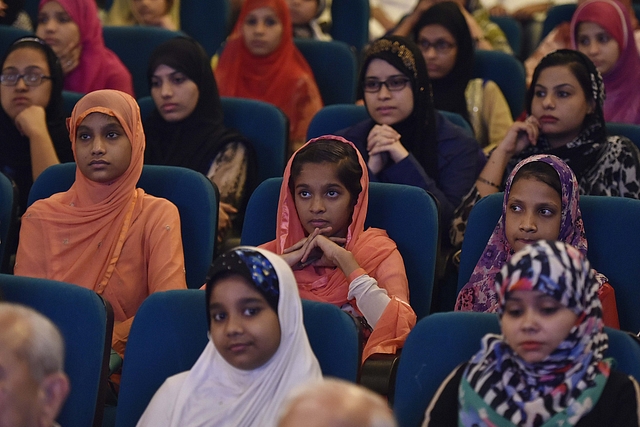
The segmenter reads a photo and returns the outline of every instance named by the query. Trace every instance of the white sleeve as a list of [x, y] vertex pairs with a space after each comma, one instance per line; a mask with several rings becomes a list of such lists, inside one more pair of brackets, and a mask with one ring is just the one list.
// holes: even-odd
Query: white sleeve
[[349, 287], [348, 298], [351, 299], [355, 298], [357, 307], [362, 313], [371, 327], [374, 328], [382, 314], [391, 300], [386, 291], [378, 286], [377, 281], [366, 273], [359, 276], [350, 283]]

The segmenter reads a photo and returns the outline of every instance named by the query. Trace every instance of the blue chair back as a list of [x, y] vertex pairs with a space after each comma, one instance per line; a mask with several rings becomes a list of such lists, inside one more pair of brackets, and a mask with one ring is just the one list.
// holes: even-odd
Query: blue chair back
[[344, 42], [338, 41], [324, 41], [295, 38], [295, 44], [307, 61], [312, 70], [322, 98], [324, 105], [355, 103], [356, 87], [358, 67], [356, 57], [350, 46]]
[[[580, 196], [580, 204], [586, 235], [589, 244], [588, 258], [593, 268], [607, 276], [615, 292], [621, 329], [636, 332], [640, 331], [640, 312], [637, 308], [638, 284], [640, 277], [640, 252], [636, 243], [640, 240], [640, 224], [637, 219], [640, 218], [640, 200], [618, 197]], [[501, 214], [503, 193], [497, 193], [481, 199], [471, 211], [462, 248], [458, 286], [458, 291], [467, 282]]]
[[70, 117], [73, 110], [76, 104], [76, 103], [85, 95], [81, 93], [63, 90], [62, 93], [63, 103], [63, 107], [66, 117]]
[[621, 123], [608, 122], [606, 125], [608, 134], [613, 135], [623, 136], [629, 139], [640, 149], [640, 125], [635, 124]]
[[545, 18], [541, 35], [541, 41], [558, 25], [563, 22], [570, 22], [574, 13], [577, 8], [577, 4], [573, 3], [571, 4], [564, 4], [552, 6], [547, 12], [546, 18]]
[[360, 53], [368, 42], [370, 9], [368, 0], [333, 0], [331, 6], [332, 25], [330, 32], [332, 38], [346, 43], [355, 48], [356, 53]]
[[[216, 239], [219, 200], [216, 187], [205, 176], [190, 169], [170, 166], [145, 165], [138, 186], [151, 195], [168, 199], [177, 206], [180, 215], [186, 273], [187, 286], [191, 288], [199, 288], [205, 281], [208, 269], [213, 259]], [[48, 167], [35, 181], [29, 195], [29, 205], [35, 201], [69, 189], [75, 180], [76, 163], [66, 163]]]
[[[134, 427], [156, 391], [169, 376], [191, 369], [207, 343], [207, 331], [205, 292], [200, 290], [179, 290], [155, 293], [148, 297], [139, 309], [131, 329], [123, 371], [116, 418], [116, 427]], [[303, 301], [303, 315], [310, 343], [325, 376], [335, 376], [355, 383], [359, 365], [359, 354], [358, 331], [353, 319], [337, 307], [312, 301]]]
[[18, 228], [17, 221], [16, 202], [17, 194], [12, 181], [4, 174], [0, 172], [0, 272], [6, 273], [10, 273], [12, 269], [11, 258], [13, 250], [17, 241], [17, 236]]
[[180, 4], [180, 22], [181, 30], [195, 39], [201, 44], [209, 56], [213, 56], [228, 34], [228, 22], [230, 11], [229, 0], [208, 0], [206, 1], [182, 1]]
[[103, 29], [104, 40], [106, 47], [114, 51], [131, 73], [133, 80], [133, 84], [136, 98], [149, 95], [149, 85], [147, 77], [147, 70], [151, 54], [156, 47], [162, 43], [184, 33], [169, 30], [157, 27], [141, 26], [105, 26]]
[[[396, 184], [370, 183], [369, 194], [369, 204], [365, 228], [374, 227], [384, 229], [395, 242], [404, 260], [410, 291], [410, 303], [419, 319], [429, 314], [434, 280], [438, 233], [438, 214], [435, 200], [421, 188]], [[242, 244], [256, 246], [275, 239], [277, 210], [279, 194], [282, 178], [274, 178], [263, 182], [253, 193], [248, 203], [241, 238]]]
[[[405, 343], [397, 372], [394, 410], [400, 427], [416, 427], [421, 425], [426, 409], [439, 386], [458, 365], [469, 360], [480, 348], [480, 340], [485, 334], [501, 332], [496, 314], [463, 312], [447, 312], [434, 314], [420, 321], [410, 333]], [[634, 338], [621, 331], [604, 328], [609, 337], [609, 348], [605, 353], [605, 357], [614, 357], [618, 363], [616, 369], [640, 379], [640, 346]]]
[[10, 26], [4, 25], [0, 25], [0, 58], [3, 58], [7, 50], [13, 42], [19, 38], [26, 36], [33, 36], [34, 34], [26, 30]]
[[491, 16], [490, 18], [492, 22], [496, 23], [504, 33], [515, 56], [519, 58], [522, 48], [522, 35], [523, 31], [522, 26], [519, 21], [512, 17], [508, 16]]
[[58, 423], [67, 427], [101, 426], [107, 378], [113, 323], [113, 312], [108, 302], [91, 290], [75, 285], [49, 280], [0, 274], [0, 291], [7, 302], [17, 303], [33, 308], [48, 317], [60, 330], [65, 342], [65, 369], [71, 384], [70, 393], [57, 419]]
[[494, 81], [500, 88], [509, 106], [513, 119], [517, 118], [524, 111], [526, 87], [525, 82], [525, 71], [522, 63], [513, 56], [499, 51], [475, 50], [473, 77]]

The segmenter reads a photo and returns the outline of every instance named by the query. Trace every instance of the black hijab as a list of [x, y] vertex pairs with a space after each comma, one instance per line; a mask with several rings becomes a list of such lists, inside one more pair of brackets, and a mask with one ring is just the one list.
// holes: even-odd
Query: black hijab
[[457, 47], [457, 54], [455, 64], [447, 76], [439, 79], [431, 79], [432, 85], [435, 109], [457, 113], [469, 122], [469, 116], [466, 103], [465, 92], [468, 83], [472, 76], [474, 56], [473, 42], [469, 28], [464, 17], [457, 4], [453, 2], [443, 2], [432, 6], [422, 14], [414, 29], [414, 35], [416, 42], [421, 29], [429, 25], [440, 25], [449, 31], [455, 40]]
[[[249, 153], [251, 149], [249, 141], [239, 133], [226, 128], [223, 121], [223, 112], [217, 87], [208, 57], [199, 43], [189, 37], [177, 37], [161, 44], [155, 49], [150, 58], [148, 70], [148, 79], [150, 87], [153, 74], [158, 66], [166, 65], [184, 74], [197, 85], [199, 92], [198, 102], [191, 115], [179, 122], [166, 122], [156, 108], [143, 123], [147, 142], [145, 154], [145, 163], [186, 167], [206, 174], [219, 151], [229, 142], [239, 141], [244, 143]], [[248, 173], [256, 169], [249, 164]]]
[[402, 143], [408, 151], [412, 153], [431, 178], [437, 179], [438, 175], [436, 123], [430, 84], [425, 62], [418, 47], [408, 39], [397, 36], [386, 36], [371, 43], [365, 50], [359, 81], [359, 98], [364, 98], [363, 86], [368, 66], [373, 59], [382, 59], [397, 69], [410, 80], [413, 93], [414, 107], [412, 113], [404, 121], [391, 125], [402, 137]]
[[[48, 63], [52, 86], [49, 102], [45, 109], [47, 128], [60, 162], [74, 161], [68, 131], [66, 127], [62, 93], [64, 79], [62, 70], [56, 54], [43, 40], [33, 36], [19, 38], [10, 46], [2, 60], [2, 69], [9, 54], [16, 50], [28, 48], [43, 52]], [[18, 201], [21, 213], [25, 209], [29, 191], [33, 183], [31, 165], [30, 147], [28, 138], [20, 134], [12, 119], [0, 108], [0, 168], [2, 172], [14, 181], [18, 190]], [[0, 86], [0, 92], [4, 88]]]

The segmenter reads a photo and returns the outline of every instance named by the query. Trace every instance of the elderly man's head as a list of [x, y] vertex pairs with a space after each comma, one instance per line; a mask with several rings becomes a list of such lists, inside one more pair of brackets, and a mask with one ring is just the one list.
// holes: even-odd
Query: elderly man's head
[[51, 321], [36, 311], [23, 306], [7, 303], [0, 303], [0, 427], [51, 427], [65, 400], [69, 391], [69, 381], [63, 370], [64, 354], [64, 344], [61, 334]]
[[329, 379], [322, 382], [306, 385], [293, 391], [283, 406], [278, 427], [291, 427], [295, 426], [316, 427], [330, 426], [335, 427], [396, 427], [396, 423], [392, 412], [387, 403], [382, 397], [363, 387], [341, 380]]

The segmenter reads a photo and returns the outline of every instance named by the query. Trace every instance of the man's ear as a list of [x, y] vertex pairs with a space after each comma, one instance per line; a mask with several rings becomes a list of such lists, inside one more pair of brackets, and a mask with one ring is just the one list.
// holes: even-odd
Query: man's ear
[[41, 411], [41, 416], [43, 421], [43, 425], [52, 425], [60, 411], [70, 391], [70, 384], [68, 378], [64, 372], [58, 372], [45, 376], [40, 385]]

